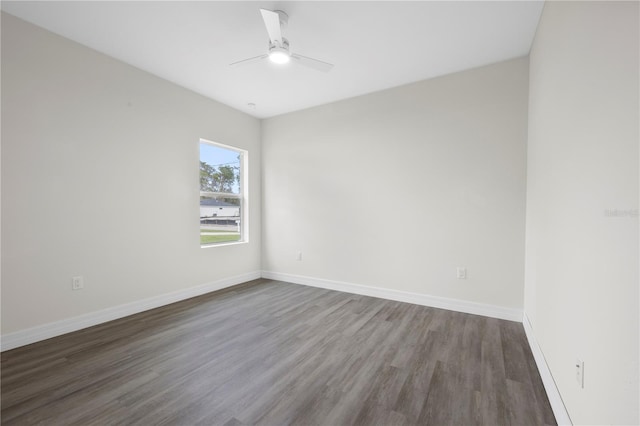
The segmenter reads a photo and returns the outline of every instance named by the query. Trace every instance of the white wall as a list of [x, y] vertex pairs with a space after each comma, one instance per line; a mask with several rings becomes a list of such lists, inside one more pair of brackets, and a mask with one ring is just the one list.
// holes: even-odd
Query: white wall
[[[263, 267], [266, 271], [410, 292], [520, 309], [523, 302], [525, 181], [528, 60], [522, 58], [264, 120], [262, 125], [263, 189]], [[456, 280], [456, 266], [467, 266], [468, 280]], [[393, 205], [398, 214], [381, 209], [381, 205]], [[303, 252], [303, 261], [296, 260], [298, 250]]]
[[[2, 27], [2, 335], [21, 330], [253, 272], [260, 272], [260, 121], [3, 13]], [[250, 151], [250, 243], [202, 249], [199, 242], [199, 202], [198, 173], [200, 137]], [[71, 277], [77, 274], [85, 277], [85, 289], [71, 292]], [[147, 214], [149, 205], [162, 206], [152, 215]]]
[[[546, 2], [530, 58], [530, 93], [528, 154], [525, 310], [572, 421], [576, 424], [638, 424], [639, 386], [638, 222], [639, 58], [638, 2]], [[575, 382], [575, 358], [581, 358], [585, 362], [584, 390]], [[616, 209], [619, 216], [610, 216]]]

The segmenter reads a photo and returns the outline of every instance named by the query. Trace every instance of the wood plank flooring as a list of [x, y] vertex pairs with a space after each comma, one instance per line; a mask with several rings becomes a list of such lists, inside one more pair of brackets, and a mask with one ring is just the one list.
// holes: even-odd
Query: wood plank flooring
[[518, 323], [269, 280], [255, 281], [2, 353], [1, 362], [1, 424], [12, 425], [285, 425], [413, 425], [531, 425], [556, 424], [522, 327]]

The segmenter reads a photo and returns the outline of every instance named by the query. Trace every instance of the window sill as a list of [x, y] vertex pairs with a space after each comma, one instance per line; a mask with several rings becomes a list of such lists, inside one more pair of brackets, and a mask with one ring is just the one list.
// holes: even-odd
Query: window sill
[[212, 244], [202, 245], [201, 244], [200, 248], [209, 248], [225, 246], [229, 246], [246, 244], [249, 242], [247, 241], [235, 241], [231, 242], [224, 242]]

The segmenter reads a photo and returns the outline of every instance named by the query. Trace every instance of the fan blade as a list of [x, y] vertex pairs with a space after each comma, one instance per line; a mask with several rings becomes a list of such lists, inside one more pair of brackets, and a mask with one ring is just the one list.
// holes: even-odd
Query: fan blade
[[260, 60], [268, 58], [268, 54], [264, 54], [258, 56], [242, 60], [229, 64], [231, 66], [240, 66], [259, 61]]
[[273, 44], [282, 45], [282, 35], [279, 14], [273, 11], [268, 10], [264, 9], [260, 9], [263, 18], [270, 40]]
[[316, 70], [324, 72], [328, 72], [332, 69], [333, 65], [332, 64], [315, 59], [296, 54], [291, 54], [291, 58], [293, 59], [302, 65], [312, 68]]

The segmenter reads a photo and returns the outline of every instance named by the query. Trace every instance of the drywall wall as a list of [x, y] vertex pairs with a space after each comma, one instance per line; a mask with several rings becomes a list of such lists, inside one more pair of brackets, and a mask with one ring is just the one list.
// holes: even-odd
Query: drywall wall
[[[3, 13], [2, 25], [2, 335], [101, 310], [260, 271], [260, 121]], [[250, 243], [202, 249], [199, 243], [199, 142], [200, 137], [249, 150]], [[71, 276], [84, 276], [85, 289], [71, 292]]]
[[[528, 63], [526, 58], [521, 58], [264, 120], [262, 124], [263, 194], [263, 267], [266, 272], [347, 283], [521, 309], [523, 301], [525, 182]], [[456, 280], [457, 266], [467, 267], [467, 280]]]
[[[546, 2], [530, 57], [530, 91], [528, 161], [525, 310], [573, 424], [638, 424], [639, 386], [638, 224], [639, 56], [638, 2]], [[575, 359], [584, 360], [584, 390], [575, 380]]]

